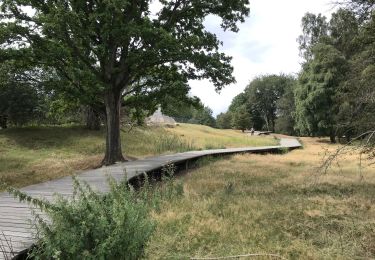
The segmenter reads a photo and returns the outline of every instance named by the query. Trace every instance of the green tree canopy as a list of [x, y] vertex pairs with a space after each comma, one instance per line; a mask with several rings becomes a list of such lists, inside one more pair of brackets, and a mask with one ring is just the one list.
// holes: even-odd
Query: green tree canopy
[[338, 105], [336, 99], [336, 94], [338, 90], [340, 82], [344, 79], [345, 74], [347, 70], [347, 64], [343, 55], [331, 45], [317, 44], [312, 51], [314, 59], [306, 64], [303, 71], [300, 76], [298, 85], [296, 91], [296, 127], [302, 135], [319, 135], [317, 136], [329, 135], [334, 143], [336, 132], [335, 117], [338, 111]]
[[224, 129], [228, 129], [232, 128], [232, 125], [233, 117], [232, 113], [228, 111], [229, 112], [223, 113], [219, 113], [221, 114], [217, 115], [216, 122], [218, 128]]
[[[305, 58], [296, 92], [296, 128], [301, 134], [316, 135], [330, 135], [331, 141], [335, 141], [335, 137], [346, 137], [349, 141], [351, 137], [374, 127], [367, 122], [373, 122], [374, 103], [369, 97], [373, 96], [374, 90], [372, 67], [374, 63], [373, 49], [374, 41], [374, 17], [371, 13], [375, 6], [374, 1], [360, 0], [350, 0], [345, 3], [346, 8], [341, 8], [333, 13], [325, 34], [319, 34], [315, 41], [311, 41], [307, 45], [300, 41], [301, 49], [309, 49], [311, 55]], [[307, 18], [312, 15], [308, 13], [302, 21], [304, 35], [299, 38], [311, 38], [311, 31], [321, 31], [321, 24], [313, 23], [306, 24]]]
[[[243, 111], [245, 107], [246, 109], [249, 120], [247, 124], [247, 128], [253, 127], [257, 130], [263, 130], [275, 131], [276, 126], [275, 126], [277, 117], [282, 114], [286, 117], [290, 117], [290, 108], [283, 108], [279, 107], [279, 101], [283, 96], [287, 89], [289, 91], [288, 94], [293, 97], [290, 93], [292, 90], [296, 80], [292, 76], [280, 74], [282, 75], [270, 75], [260, 76], [251, 81], [244, 91], [238, 95], [233, 99], [228, 111], [232, 114], [234, 120], [239, 111]], [[288, 126], [289, 128], [294, 126]]]
[[6, 128], [9, 123], [19, 126], [23, 125], [32, 121], [37, 120], [39, 116], [42, 116], [41, 108], [43, 104], [43, 94], [42, 86], [40, 86], [38, 82], [34, 82], [32, 78], [27, 77], [27, 74], [33, 73], [32, 68], [13, 62], [4, 62], [0, 64], [0, 115], [2, 123], [1, 127]]
[[280, 99], [278, 100], [276, 105], [277, 109], [276, 114], [277, 114], [277, 118], [275, 122], [275, 132], [290, 135], [296, 135], [295, 126], [295, 99], [294, 95], [296, 86], [296, 80], [291, 77], [289, 83], [285, 85], [284, 93]]
[[251, 110], [251, 114], [258, 118], [259, 122], [259, 115], [263, 122], [262, 128], [263, 128], [269, 131], [275, 131], [275, 124], [277, 116], [277, 102], [283, 95], [287, 86], [293, 82], [293, 78], [289, 76], [283, 75], [269, 75], [265, 76], [262, 76], [255, 79], [246, 87], [245, 91], [248, 97], [248, 106]]
[[246, 106], [247, 105], [243, 105], [239, 107], [238, 107], [233, 114], [233, 126], [237, 129], [239, 129], [243, 131], [243, 132], [247, 129], [251, 128], [251, 121], [250, 114]]
[[156, 14], [151, 11], [152, 0], [131, 1], [127, 0], [95, 1], [91, 0], [44, 1], [24, 0], [3, 0], [1, 6], [3, 19], [0, 26], [0, 44], [7, 47], [1, 49], [1, 56], [11, 58], [15, 53], [28, 50], [29, 56], [35, 66], [43, 66], [54, 69], [58, 76], [70, 82], [69, 86], [80, 98], [94, 96], [95, 102], [102, 103], [105, 108], [107, 133], [106, 140], [106, 152], [103, 164], [110, 164], [123, 159], [120, 138], [120, 109], [123, 97], [141, 89], [146, 89], [151, 86], [167, 86], [173, 83], [177, 88], [187, 88], [188, 79], [210, 79], [218, 90], [234, 81], [232, 74], [233, 69], [230, 64], [231, 58], [218, 51], [221, 43], [214, 34], [205, 29], [203, 22], [208, 15], [214, 15], [221, 18], [221, 26], [223, 30], [238, 31], [237, 23], [242, 22], [249, 13], [248, 0], [194, 0], [190, 1], [178, 0], [170, 1], [160, 0], [161, 8]]
[[300, 35], [298, 39], [300, 52], [301, 56], [306, 60], [312, 59], [312, 52], [311, 48], [316, 44], [321, 41], [322, 38], [328, 34], [328, 22], [326, 21], [326, 17], [320, 14], [316, 15], [311, 13], [306, 13], [302, 19], [302, 35]]

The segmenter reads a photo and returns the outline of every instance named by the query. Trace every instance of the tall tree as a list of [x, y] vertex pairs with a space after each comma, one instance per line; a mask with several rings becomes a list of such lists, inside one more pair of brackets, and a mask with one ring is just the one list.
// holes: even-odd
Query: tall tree
[[232, 128], [232, 124], [233, 118], [232, 113], [228, 111], [229, 112], [223, 113], [219, 113], [221, 114], [217, 115], [216, 122], [218, 128], [224, 129], [228, 129]]
[[[372, 83], [366, 75], [371, 75], [371, 67], [373, 63], [371, 56], [373, 56], [370, 50], [374, 40], [368, 30], [371, 26], [372, 16], [366, 12], [373, 9], [375, 3], [365, 0], [350, 0], [345, 2], [348, 9], [339, 8], [337, 12], [333, 13], [326, 32], [318, 37], [316, 41], [309, 42], [307, 46], [300, 42], [302, 49], [310, 49], [311, 56], [306, 57], [299, 80], [299, 86], [296, 93], [297, 105], [296, 117], [297, 121], [296, 127], [302, 134], [319, 135], [330, 135], [331, 141], [335, 141], [336, 136], [345, 136], [348, 140], [359, 131], [359, 126], [369, 126], [364, 122], [371, 122], [370, 115], [372, 106], [364, 96], [371, 96]], [[319, 31], [320, 25], [311, 23], [317, 27], [314, 31]], [[302, 19], [302, 24], [306, 27], [306, 19]], [[299, 38], [310, 38], [309, 34]], [[304, 34], [308, 34], [309, 30], [303, 30]]]
[[302, 33], [297, 40], [299, 43], [300, 54], [306, 61], [312, 59], [312, 47], [316, 44], [320, 42], [322, 38], [328, 34], [328, 22], [326, 21], [326, 17], [320, 14], [316, 15], [311, 13], [306, 13], [302, 19]]
[[290, 77], [285, 75], [269, 75], [265, 76], [262, 76], [255, 79], [249, 84], [245, 90], [245, 93], [247, 93], [248, 99], [248, 106], [252, 110], [249, 112], [255, 116], [261, 116], [264, 123], [263, 127], [269, 131], [275, 131], [275, 124], [277, 116], [277, 103], [284, 93], [285, 89], [290, 83], [294, 79]]
[[214, 127], [216, 127], [216, 123], [215, 119], [212, 114], [213, 114], [213, 112], [209, 107], [203, 106], [203, 108], [199, 109], [194, 109], [193, 112], [193, 117], [188, 121], [189, 123], [200, 124], [209, 126]]
[[[258, 130], [265, 129], [271, 131], [275, 131], [276, 120], [281, 112], [286, 117], [291, 116], [286, 114], [290, 111], [286, 108], [281, 110], [279, 107], [279, 101], [284, 95], [285, 91], [289, 89], [289, 96], [284, 98], [294, 97], [290, 94], [292, 87], [296, 82], [293, 76], [280, 74], [282, 75], [272, 75], [260, 76], [251, 81], [244, 91], [238, 95], [233, 99], [228, 111], [234, 118], [238, 111], [243, 111], [244, 107], [245, 107], [248, 114], [249, 122], [249, 127], [253, 127]], [[287, 103], [287, 100], [282, 104]]]
[[335, 142], [337, 128], [335, 116], [338, 112], [338, 103], [336, 97], [340, 84], [344, 78], [348, 68], [346, 59], [339, 51], [332, 46], [322, 43], [318, 43], [312, 49], [314, 59], [305, 64], [299, 79], [299, 83], [296, 89], [296, 127], [300, 133], [305, 135], [322, 136], [326, 135], [330, 136], [331, 142]]
[[359, 23], [355, 16], [355, 14], [349, 10], [343, 9], [339, 9], [337, 12], [333, 13], [331, 19], [329, 23], [329, 37], [330, 35], [332, 45], [344, 55], [348, 59], [355, 54], [358, 49], [358, 39], [357, 41], [359, 27]]
[[277, 118], [275, 122], [275, 132], [280, 133], [291, 135], [295, 135], [296, 133], [294, 128], [295, 126], [295, 100], [294, 95], [296, 84], [296, 80], [290, 76], [290, 82], [285, 85], [284, 92], [280, 99], [278, 100], [276, 105], [277, 109], [276, 114], [277, 114]]
[[227, 113], [231, 114], [232, 120], [232, 124], [231, 122], [232, 127], [236, 127], [236, 126], [234, 117], [236, 113], [238, 118], [238, 111], [242, 111], [244, 106], [247, 110], [247, 113], [249, 113], [249, 127], [253, 127], [256, 129], [262, 129], [264, 124], [264, 121], [257, 107], [253, 105], [250, 101], [249, 96], [249, 92], [245, 90], [245, 91], [241, 93], [234, 97], [229, 108]]
[[240, 129], [243, 133], [246, 129], [251, 128], [251, 121], [250, 114], [246, 106], [247, 105], [243, 105], [239, 107], [238, 107], [233, 114], [233, 125], [236, 129]]
[[375, 40], [373, 35], [375, 35], [375, 14], [360, 27], [357, 39], [357, 47], [356, 51], [349, 61], [350, 63], [350, 70], [348, 73], [347, 80], [343, 83], [339, 97], [341, 106], [338, 116], [338, 121], [340, 128], [340, 132], [350, 140], [350, 137], [356, 136], [371, 130], [375, 130], [375, 120], [373, 119], [375, 112], [375, 56], [374, 52], [375, 44]]
[[[113, 0], [109, 1], [79, 0], [52, 1], [16, 0], [4, 0], [1, 5], [2, 15], [1, 31], [0, 44], [8, 46], [1, 51], [6, 52], [29, 48], [35, 65], [53, 67], [58, 75], [70, 81], [75, 88], [79, 97], [94, 94], [104, 104], [106, 119], [106, 151], [103, 164], [112, 164], [123, 159], [120, 137], [120, 109], [123, 97], [142, 87], [152, 86], [156, 79], [167, 84], [174, 82], [186, 87], [188, 79], [210, 79], [218, 90], [234, 81], [230, 62], [231, 58], [218, 51], [220, 43], [215, 34], [208, 32], [203, 25], [204, 19], [209, 15], [216, 15], [222, 19], [221, 27], [225, 30], [238, 31], [237, 23], [242, 22], [249, 13], [248, 0], [176, 0], [172, 1], [160, 0], [161, 8], [156, 14], [151, 12], [151, 0]], [[92, 83], [84, 86], [82, 82]]]

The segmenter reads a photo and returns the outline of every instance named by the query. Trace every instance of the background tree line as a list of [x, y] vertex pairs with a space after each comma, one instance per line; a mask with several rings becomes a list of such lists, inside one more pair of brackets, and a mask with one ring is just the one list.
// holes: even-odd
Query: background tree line
[[295, 93], [296, 101], [296, 129], [303, 135], [329, 135], [332, 142], [336, 142], [337, 137], [344, 137], [348, 140], [362, 133], [375, 128], [374, 114], [375, 110], [375, 56], [373, 51], [375, 46], [375, 16], [374, 9], [375, 3], [371, 1], [348, 1], [345, 6], [334, 13], [329, 22], [323, 15], [306, 14], [302, 21], [303, 33], [299, 39], [301, 54], [304, 58], [304, 62]]
[[234, 98], [227, 112], [217, 115], [217, 125], [221, 128], [235, 128], [243, 130], [253, 128], [256, 130], [265, 130], [275, 132], [279, 132], [287, 134], [294, 134], [294, 119], [293, 115], [294, 105], [294, 91], [296, 80], [293, 76], [287, 75], [268, 75], [255, 78], [245, 89], [245, 90]]
[[301, 56], [303, 60], [302, 68], [296, 78], [285, 75], [271, 75], [258, 77], [247, 86], [244, 92], [235, 97], [227, 112], [219, 115], [217, 119], [218, 126], [222, 128], [234, 127], [241, 129], [253, 127], [260, 130], [268, 130], [283, 133], [310, 136], [329, 136], [332, 143], [336, 142], [337, 138], [344, 138], [348, 141], [361, 134], [375, 129], [375, 28], [375, 15], [374, 10], [375, 2], [371, 0], [351, 0], [341, 4], [339, 9], [334, 13], [329, 21], [324, 16], [307, 13], [302, 20], [302, 34], [298, 39]]
[[[97, 109], [88, 102], [86, 104], [68, 93], [54, 90], [54, 87], [49, 85], [52, 82], [44, 82], [43, 80], [35, 81], [23, 76], [27, 74], [34, 75], [38, 72], [25, 70], [17, 71], [20, 68], [6, 62], [0, 65], [0, 127], [5, 128], [12, 126], [45, 125], [80, 124], [84, 124], [89, 130], [99, 130], [104, 121], [104, 115], [101, 109]], [[185, 123], [201, 124], [214, 127], [216, 123], [212, 114], [212, 110], [204, 105], [198, 97], [191, 97], [188, 93], [188, 89], [173, 89], [173, 97], [165, 93], [157, 92], [133, 93], [125, 98], [126, 107], [122, 114], [122, 122], [129, 124], [144, 125], [145, 118], [153, 114], [160, 105], [164, 114], [171, 116], [178, 122]], [[64, 84], [64, 82], [56, 82], [56, 84]]]

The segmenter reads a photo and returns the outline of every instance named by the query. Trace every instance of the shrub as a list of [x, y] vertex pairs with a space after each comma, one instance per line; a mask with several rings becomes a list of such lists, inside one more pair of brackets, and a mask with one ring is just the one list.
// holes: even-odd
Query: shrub
[[33, 198], [16, 190], [9, 191], [21, 200], [29, 201], [48, 215], [49, 222], [35, 213], [36, 221], [38, 245], [30, 252], [30, 256], [36, 259], [139, 259], [143, 254], [145, 246], [155, 228], [155, 223], [149, 217], [150, 211], [158, 207], [165, 195], [169, 197], [176, 194], [170, 189], [175, 185], [167, 185], [151, 190], [147, 177], [144, 185], [140, 190], [136, 191], [125, 182], [118, 183], [109, 177], [110, 192], [106, 194], [96, 192], [87, 184], [79, 181], [73, 177], [74, 189], [73, 198], [67, 199], [60, 196], [53, 203]]

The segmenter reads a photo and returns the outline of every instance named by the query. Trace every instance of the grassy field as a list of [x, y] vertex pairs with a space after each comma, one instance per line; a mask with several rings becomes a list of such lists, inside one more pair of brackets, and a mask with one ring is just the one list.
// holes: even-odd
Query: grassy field
[[[275, 155], [237, 155], [221, 160], [213, 160], [209, 163], [205, 162], [198, 168], [178, 178], [183, 182], [184, 194], [182, 198], [167, 202], [160, 211], [154, 213], [153, 217], [158, 223], [157, 230], [147, 248], [146, 259], [189, 259], [189, 257], [214, 257], [255, 253], [273, 253], [288, 259], [369, 259], [375, 257], [375, 167], [368, 167], [363, 170], [364, 179], [361, 181], [358, 171], [357, 159], [355, 155], [349, 155], [341, 160], [340, 167], [336, 166], [325, 175], [318, 174], [317, 169], [327, 148], [330, 152], [338, 147], [317, 139], [303, 138], [304, 149], [294, 151], [287, 154]], [[253, 259], [271, 259], [258, 257]]]
[[[38, 127], [34, 128], [24, 128], [0, 130], [0, 183], [7, 183], [15, 187], [19, 187], [72, 174], [80, 170], [89, 169], [99, 166], [103, 157], [105, 136], [104, 131], [89, 131], [79, 127]], [[134, 128], [130, 133], [122, 132], [122, 138], [124, 153], [130, 157], [139, 158], [160, 154], [200, 149], [240, 146], [274, 145], [277, 140], [270, 138], [261, 138], [249, 137], [237, 131], [231, 130], [219, 130], [208, 127], [183, 124], [174, 128]], [[221, 141], [215, 141], [218, 137]]]
[[240, 131], [228, 130], [220, 130], [201, 125], [187, 124], [180, 124], [178, 127], [167, 129], [171, 132], [181, 137], [185, 140], [197, 147], [205, 149], [220, 148], [229, 148], [249, 146], [253, 146], [272, 145], [276, 143], [271, 139], [273, 138], [268, 138], [252, 136], [253, 137], [244, 138], [244, 134]]

